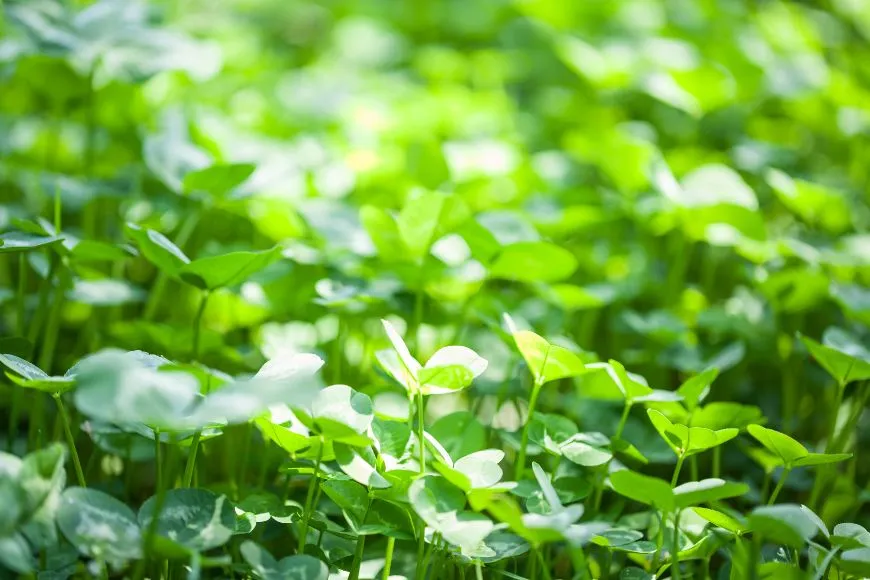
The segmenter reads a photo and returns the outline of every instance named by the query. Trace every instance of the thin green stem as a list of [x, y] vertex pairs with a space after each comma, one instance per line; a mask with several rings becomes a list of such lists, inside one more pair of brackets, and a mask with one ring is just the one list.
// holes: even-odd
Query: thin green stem
[[384, 580], [388, 580], [390, 575], [392, 561], [395, 544], [395, 537], [391, 536], [387, 538], [387, 542], [385, 554], [385, 562], [383, 570], [382, 579]]
[[194, 435], [190, 447], [182, 481], [182, 487], [187, 488], [191, 487], [194, 471], [195, 473], [196, 460], [201, 439], [201, 431], [197, 430]]
[[662, 511], [656, 510], [655, 513], [658, 520], [658, 528], [656, 536], [656, 549], [653, 558], [652, 565], [652, 569], [657, 569], [659, 565], [661, 553], [664, 543], [664, 529], [665, 525]]
[[750, 575], [749, 580], [756, 580], [760, 577], [759, 572], [759, 567], [761, 556], [761, 534], [753, 534], [749, 556], [748, 569], [749, 567]]
[[[610, 460], [601, 467], [601, 473], [596, 473], [595, 483], [592, 495], [592, 509], [593, 513], [598, 514], [603, 496], [604, 485]], [[631, 401], [625, 401], [621, 415], [614, 437], [614, 439], [620, 439], [628, 420], [632, 406]]]
[[[417, 432], [419, 452], [419, 472], [421, 476], [425, 474], [425, 411], [423, 395], [418, 386], [416, 397], [417, 409]], [[416, 580], [422, 580], [425, 576], [424, 551], [425, 553], [425, 524], [421, 518], [419, 522], [420, 533], [418, 537], [417, 560], [415, 575]]]
[[[201, 439], [201, 430], [197, 430], [194, 435], [191, 444], [182, 480], [182, 487], [187, 488], [191, 486], [196, 464], [196, 460]], [[199, 353], [200, 336], [202, 319], [210, 294], [206, 291], [202, 295], [199, 306], [194, 319], [193, 328], [192, 360], [195, 361]]]
[[7, 428], [7, 442], [6, 446], [7, 452], [13, 452], [14, 444], [18, 434], [18, 427], [22, 394], [19, 389], [15, 388], [11, 394], [11, 405], [9, 418], [9, 422]]
[[250, 453], [251, 444], [253, 437], [253, 424], [249, 422], [243, 426], [244, 439], [241, 456], [238, 478], [239, 487], [244, 488], [248, 466], [248, 460]]
[[[162, 302], [162, 298], [169, 280], [169, 276], [162, 271], [158, 273], [151, 291], [143, 313], [143, 320], [152, 320]], [[199, 211], [191, 211], [182, 224], [176, 237], [175, 243], [178, 247], [183, 249], [194, 232], [200, 218]]]
[[43, 325], [46, 314], [49, 294], [51, 290], [52, 282], [59, 266], [60, 260], [55, 256], [50, 254], [50, 262], [49, 271], [47, 275], [40, 284], [37, 306], [31, 319], [27, 337], [30, 342], [35, 348], [36, 342]]
[[348, 580], [358, 580], [359, 578], [361, 564], [364, 553], [366, 535], [358, 535], [356, 547], [354, 554], [354, 556], [348, 578]]
[[199, 355], [200, 341], [202, 322], [203, 315], [205, 311], [210, 293], [206, 290], [202, 295], [199, 306], [196, 313], [193, 324], [193, 330], [192, 353], [191, 358], [195, 361]]
[[763, 477], [760, 495], [761, 497], [761, 501], [766, 502], [770, 491], [771, 472], [765, 471], [764, 477]]
[[573, 548], [574, 547], [568, 549], [574, 573], [573, 580], [587, 580], [590, 576], [586, 557], [582, 547]]
[[544, 578], [544, 580], [552, 580], [551, 574], [550, 574], [548, 566], [543, 554], [540, 550], [536, 550], [537, 556], [541, 567], [541, 571]]
[[537, 580], [538, 572], [537, 574], [538, 552], [537, 548], [533, 547], [530, 553], [529, 553], [527, 569], [527, 575], [529, 580]]
[[66, 288], [69, 278], [69, 272], [62, 266], [55, 291], [49, 316], [43, 337], [43, 341], [37, 365], [47, 373], [51, 374], [53, 365], [64, 303], [64, 299]]
[[61, 231], [62, 213], [62, 202], [60, 193], [61, 191], [59, 184], [55, 184], [54, 205], [54, 211], [53, 215], [54, 227], [56, 235], [59, 235]]
[[676, 486], [683, 464], [684, 460], [684, 456], [682, 455], [678, 457], [676, 465], [673, 474], [671, 482], [671, 486], [672, 488]]
[[[18, 260], [19, 264], [18, 277], [17, 304], [17, 317], [18, 331], [20, 336], [25, 336], [26, 330], [26, 303], [27, 275], [26, 252], [20, 252]], [[11, 403], [7, 436], [7, 451], [11, 452], [17, 435], [20, 402], [21, 394], [19, 389], [15, 388], [11, 394]]]
[[425, 417], [424, 400], [422, 392], [418, 390], [416, 397], [417, 409], [417, 424], [418, 430], [417, 434], [418, 438], [419, 454], [419, 472], [421, 475], [425, 473], [426, 462], [425, 461]]
[[162, 449], [160, 437], [160, 432], [158, 429], [154, 429], [155, 475], [155, 488], [158, 495], [163, 489], [163, 472]]
[[165, 489], [163, 484], [162, 451], [159, 429], [154, 429], [154, 444], [156, 472], [155, 478], [156, 496], [154, 509], [151, 515], [151, 519], [147, 528], [144, 540], [143, 557], [138, 563], [133, 575], [133, 580], [143, 580], [145, 572], [157, 533], [159, 517], [165, 502]]
[[524, 473], [527, 447], [530, 427], [537, 402], [543, 383], [542, 379], [536, 379], [533, 387], [528, 409], [527, 417], [522, 429], [520, 447], [517, 458], [515, 478], [518, 482], [521, 480]]
[[632, 402], [626, 401], [623, 407], [623, 410], [615, 433], [614, 438], [621, 438], [624, 428], [626, 424], [632, 407]]
[[771, 506], [775, 502], [787, 479], [789, 474], [790, 474], [791, 468], [784, 468], [779, 480], [766, 504]]
[[423, 268], [425, 261], [420, 264], [418, 276], [419, 277], [415, 294], [414, 311], [414, 343], [415, 349], [420, 349], [420, 330], [422, 326], [424, 303], [423, 305], [424, 293], [423, 286], [424, 270]]
[[309, 524], [315, 496], [315, 490], [319, 484], [319, 470], [323, 454], [324, 442], [322, 438], [318, 441], [318, 448], [313, 475], [310, 482], [305, 504], [302, 523], [300, 529], [298, 548], [298, 553], [303, 553], [306, 543]]
[[474, 565], [475, 571], [475, 576], [476, 580], [483, 580], [483, 575], [481, 562], [479, 561], [475, 561]]
[[671, 567], [673, 580], [680, 580], [681, 576], [679, 564], [679, 524], [680, 510], [677, 508], [674, 518], [674, 526], [672, 540], [672, 558], [673, 562]]
[[56, 403], [69, 449], [77, 479], [78, 485], [82, 487], [87, 487], [86, 482], [72, 432], [69, 417], [60, 395], [56, 392], [53, 396]]
[[27, 273], [26, 252], [20, 252], [18, 260], [18, 279], [17, 302], [17, 322], [19, 335], [24, 336], [26, 332], [26, 303], [25, 299], [27, 295]]
[[713, 447], [712, 472], [712, 477], [716, 478], [720, 478], [721, 468], [721, 446]]
[[423, 580], [425, 577], [426, 568], [424, 563], [425, 543], [425, 535], [426, 527], [425, 523], [422, 519], [418, 519], [418, 526], [420, 530], [418, 538], [417, 555], [416, 557], [415, 580]]

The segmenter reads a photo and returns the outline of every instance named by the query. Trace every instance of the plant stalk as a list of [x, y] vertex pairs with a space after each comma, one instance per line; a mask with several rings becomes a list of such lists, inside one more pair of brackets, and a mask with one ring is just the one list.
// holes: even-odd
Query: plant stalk
[[144, 538], [143, 555], [142, 559], [138, 563], [133, 575], [133, 580], [141, 580], [144, 576], [149, 557], [153, 549], [154, 540], [157, 534], [159, 520], [159, 516], [165, 502], [165, 490], [163, 482], [162, 455], [160, 433], [160, 429], [154, 429], [156, 476], [155, 475], [156, 491], [155, 507]]
[[676, 485], [683, 465], [684, 459], [682, 455], [678, 457], [676, 465], [673, 474], [671, 482], [671, 486], [673, 489]]
[[192, 349], [191, 359], [195, 361], [199, 355], [200, 341], [202, 322], [203, 315], [206, 308], [210, 294], [207, 290], [202, 296], [194, 319]]
[[195, 469], [197, 456], [201, 438], [201, 431], [197, 430], [194, 435], [191, 444], [182, 480], [182, 487], [187, 488], [191, 486]]
[[54, 393], [53, 397], [56, 403], [68, 446], [70, 450], [70, 454], [72, 459], [77, 480], [79, 486], [85, 488], [87, 486], [84, 474], [76, 447], [74, 438], [72, 432], [69, 417], [61, 397], [59, 393]]
[[517, 458], [515, 478], [518, 482], [521, 480], [524, 473], [527, 446], [530, 426], [537, 402], [543, 383], [543, 379], [536, 379], [534, 383], [530, 399], [527, 417], [522, 429], [520, 447]]
[[382, 579], [384, 580], [388, 580], [390, 575], [392, 561], [395, 544], [395, 537], [391, 536], [387, 538], [387, 542], [385, 554], [385, 562], [383, 570]]
[[679, 521], [680, 511], [678, 508], [675, 512], [674, 521], [674, 527], [672, 541], [672, 559], [673, 561], [671, 566], [672, 572], [672, 580], [680, 580], [681, 576], [679, 564]]
[[313, 476], [309, 486], [304, 509], [302, 525], [301, 524], [298, 547], [298, 553], [303, 554], [306, 543], [309, 524], [314, 501], [315, 491], [319, 484], [318, 480], [319, 476], [319, 471], [323, 453], [324, 442], [322, 438], [318, 441], [318, 449]]
[[773, 505], [784, 485], [789, 474], [790, 474], [791, 468], [784, 468], [779, 480], [766, 504], [769, 505]]
[[[162, 271], [158, 273], [151, 291], [143, 313], [143, 320], [152, 320], [154, 317], [162, 301], [162, 297], [169, 279], [170, 278]], [[182, 224], [176, 237], [175, 243], [178, 247], [183, 249], [192, 235], [200, 218], [198, 211], [191, 211]]]
[[348, 578], [348, 580], [359, 580], [359, 574], [365, 546], [365, 535], [359, 535], [358, 537], [351, 568]]

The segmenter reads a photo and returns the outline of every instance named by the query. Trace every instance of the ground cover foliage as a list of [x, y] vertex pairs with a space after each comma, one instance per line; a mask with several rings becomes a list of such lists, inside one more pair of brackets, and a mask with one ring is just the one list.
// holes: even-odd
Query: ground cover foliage
[[862, 0], [808, 2], [697, 0], [474, 0], [364, 1], [228, 0], [224, 2], [3, 0], [0, 24], [0, 463], [0, 578], [513, 579], [846, 579], [870, 576], [866, 402], [870, 394], [870, 211], [870, 12]]

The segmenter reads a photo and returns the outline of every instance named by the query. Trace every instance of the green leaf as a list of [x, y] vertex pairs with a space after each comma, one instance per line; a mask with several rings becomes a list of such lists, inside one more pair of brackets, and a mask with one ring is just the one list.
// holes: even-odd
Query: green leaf
[[358, 531], [362, 535], [383, 535], [400, 539], [411, 540], [413, 536], [410, 516], [406, 510], [393, 503], [376, 499], [372, 503], [365, 517], [365, 521]]
[[696, 454], [720, 445], [735, 437], [738, 433], [737, 429], [731, 428], [714, 431], [699, 427], [689, 427], [679, 424], [674, 424], [660, 412], [654, 409], [648, 409], [647, 413], [654, 426], [664, 440], [678, 456], [688, 456]]
[[52, 394], [58, 394], [66, 392], [74, 387], [75, 381], [74, 377], [69, 375], [61, 376], [50, 376], [36, 366], [13, 354], [0, 354], [0, 363], [15, 372], [6, 374], [10, 381], [22, 387]]
[[4, 253], [25, 252], [61, 243], [63, 238], [56, 236], [47, 236], [37, 235], [21, 232], [13, 231], [0, 234], [0, 253]]
[[256, 167], [252, 164], [241, 163], [238, 164], [214, 165], [203, 169], [191, 171], [184, 176], [183, 181], [184, 190], [188, 192], [197, 191], [203, 191], [215, 197], [220, 198], [224, 197], [248, 179], [253, 173]]
[[692, 509], [696, 514], [714, 525], [736, 534], [741, 534], [747, 530], [747, 525], [743, 517], [739, 520], [723, 512], [707, 508], [693, 507]]
[[823, 465], [840, 462], [850, 459], [853, 455], [850, 453], [838, 453], [834, 454], [816, 453], [809, 453], [809, 454], [793, 462], [791, 466], [798, 467], [805, 467]]
[[143, 290], [123, 280], [105, 278], [97, 280], [84, 280], [78, 279], [74, 281], [73, 286], [65, 295], [71, 301], [94, 306], [117, 306], [144, 301], [146, 294]]
[[741, 483], [728, 482], [717, 478], [711, 478], [698, 481], [685, 483], [674, 488], [673, 493], [676, 499], [677, 508], [685, 508], [704, 503], [714, 502], [733, 497], [744, 495], [749, 491], [749, 487]]
[[199, 396], [200, 386], [198, 381], [188, 373], [174, 372], [162, 372], [151, 367], [140, 359], [135, 352], [127, 352], [111, 349], [91, 355], [78, 365], [76, 379], [78, 386], [74, 393], [74, 402], [79, 411], [88, 417], [112, 423], [140, 423], [153, 427], [169, 429], [182, 429], [188, 426], [187, 413]]
[[815, 520], [804, 511], [801, 506], [792, 504], [779, 504], [775, 505], [757, 507], [749, 514], [748, 523], [750, 530], [773, 542], [800, 549], [819, 532], [819, 528]]
[[367, 205], [360, 208], [360, 217], [362, 224], [372, 240], [379, 256], [383, 261], [388, 263], [404, 261], [406, 257], [405, 247], [400, 235], [396, 219], [387, 211], [378, 207]]
[[[403, 422], [374, 418], [372, 425], [372, 430], [378, 445], [378, 449], [380, 454], [398, 458], [404, 454], [407, 448], [410, 439], [411, 429], [407, 423]], [[479, 426], [481, 431], [483, 430], [482, 426]], [[431, 428], [429, 432], [434, 432]]]
[[612, 359], [605, 363], [589, 363], [586, 368], [598, 372], [603, 371], [616, 387], [620, 393], [629, 404], [640, 402], [669, 402], [681, 400], [681, 396], [675, 392], [651, 389], [643, 377], [627, 371], [621, 363]]
[[369, 508], [369, 496], [365, 487], [348, 477], [342, 475], [328, 479], [320, 484], [323, 491], [345, 514], [354, 527], [358, 529], [363, 525], [366, 514]]
[[870, 379], [870, 353], [865, 349], [852, 337], [842, 330], [835, 328], [830, 328], [825, 333], [823, 339], [824, 344], [819, 343], [808, 337], [801, 335], [800, 338], [815, 360], [842, 386], [854, 381]]
[[412, 483], [409, 489], [409, 500], [416, 513], [429, 525], [438, 521], [439, 515], [456, 512], [464, 508], [466, 500], [463, 491], [439, 476], [425, 476], [417, 479]]
[[419, 192], [409, 198], [396, 220], [398, 233], [411, 260], [417, 261], [424, 257], [429, 251], [433, 243], [442, 236], [454, 230], [471, 216], [467, 206], [459, 197], [438, 192]]
[[373, 489], [390, 487], [390, 483], [376, 470], [376, 458], [373, 452], [368, 447], [356, 448], [336, 442], [333, 447], [337, 463], [343, 472], [359, 483]]
[[629, 544], [643, 538], [643, 534], [636, 530], [612, 528], [592, 538], [591, 542], [599, 546], [610, 547], [619, 546]]
[[671, 200], [686, 208], [699, 208], [723, 205], [733, 205], [754, 211], [758, 210], [758, 201], [754, 192], [745, 182], [739, 174], [729, 167], [719, 164], [709, 164], [696, 169], [685, 176], [682, 181], [681, 186], [674, 191], [679, 193]]
[[538, 282], [556, 282], [568, 278], [577, 269], [578, 263], [573, 254], [564, 248], [548, 242], [533, 242], [517, 242], [505, 247], [498, 255], [490, 267], [490, 277], [531, 283]]
[[420, 387], [423, 393], [427, 395], [448, 393], [452, 391], [460, 390], [470, 385], [474, 377], [469, 369], [460, 365], [446, 365], [435, 367], [425, 367], [419, 371], [417, 377], [420, 383]]
[[184, 281], [203, 290], [213, 290], [219, 288], [237, 286], [248, 280], [252, 275], [265, 268], [281, 257], [281, 249], [276, 246], [268, 250], [262, 251], [240, 251], [199, 259], [181, 266], [178, 270], [179, 277]]
[[759, 407], [729, 402], [714, 402], [703, 406], [692, 415], [689, 425], [715, 430], [727, 428], [745, 429], [750, 424], [764, 422], [765, 419]]
[[117, 564], [142, 557], [141, 532], [134, 513], [128, 506], [111, 496], [97, 490], [71, 486], [62, 493], [57, 516], [57, 525], [66, 538], [85, 556]]
[[833, 545], [841, 546], [845, 549], [852, 549], [862, 547], [870, 548], [870, 533], [863, 526], [852, 523], [840, 523], [835, 526], [831, 535], [830, 540]]
[[448, 346], [440, 349], [431, 356], [422, 369], [417, 370], [417, 381], [423, 393], [427, 395], [447, 393], [467, 387], [472, 381], [486, 370], [488, 362], [469, 348], [462, 346]]
[[455, 460], [481, 449], [486, 445], [486, 430], [470, 411], [458, 411], [441, 417], [427, 429], [430, 434], [436, 438], [450, 456]]
[[17, 356], [9, 354], [0, 354], [0, 363], [16, 373], [25, 379], [32, 380], [38, 380], [50, 378], [48, 374], [35, 365]]
[[125, 231], [136, 243], [142, 254], [146, 258], [160, 270], [174, 277], [190, 260], [185, 253], [162, 234], [153, 230], [143, 228], [135, 224], [128, 223]]
[[328, 438], [332, 438], [336, 441], [343, 441], [346, 436], [350, 435], [350, 442], [357, 439], [352, 436], [364, 433], [372, 422], [374, 417], [371, 399], [366, 395], [356, 391], [345, 385], [332, 385], [320, 391], [311, 403], [310, 416], [306, 416], [301, 409], [296, 409], [298, 417], [304, 422], [308, 421], [308, 427]]
[[870, 548], [865, 547], [847, 550], [841, 553], [838, 562], [838, 568], [841, 568], [845, 573], [857, 575], [863, 577], [870, 575]]
[[798, 179], [794, 179], [782, 172], [775, 169], [769, 169], [765, 175], [765, 179], [779, 199], [788, 209], [797, 215], [808, 224], [821, 227], [834, 234], [841, 233], [851, 227], [852, 217], [852, 211], [843, 193], [814, 183]]
[[768, 450], [779, 458], [785, 466], [794, 466], [797, 460], [807, 457], [809, 453], [804, 446], [789, 436], [774, 430], [753, 424], [747, 427], [748, 432]]
[[624, 568], [620, 573], [619, 580], [654, 580], [655, 576], [639, 568], [630, 567], [628, 568]]
[[413, 141], [408, 148], [406, 171], [424, 186], [430, 189], [435, 189], [450, 179], [450, 172], [440, 144], [434, 139]]
[[609, 480], [612, 487], [617, 493], [642, 504], [654, 506], [664, 511], [672, 511], [676, 505], [674, 493], [668, 483], [660, 479], [644, 475], [628, 470], [620, 470], [610, 474]]
[[262, 580], [327, 580], [329, 573], [327, 566], [323, 562], [312, 556], [305, 554], [289, 556], [279, 561], [275, 560], [268, 551], [252, 541], [247, 540], [240, 545], [241, 556], [249, 566], [256, 577]]
[[25, 496], [24, 507], [29, 519], [21, 529], [31, 543], [38, 548], [46, 548], [57, 544], [57, 528], [55, 524], [61, 493], [66, 483], [65, 461], [67, 456], [66, 447], [57, 442], [29, 454], [21, 461], [18, 481]]
[[462, 457], [453, 464], [454, 469], [464, 475], [470, 483], [471, 489], [485, 488], [493, 486], [499, 483], [503, 475], [503, 471], [499, 466], [505, 455], [504, 451], [497, 449], [487, 449], [471, 453]]
[[30, 575], [34, 570], [36, 565], [36, 561], [32, 554], [32, 550], [23, 535], [19, 534], [9, 534], [11, 535], [0, 536], [0, 565], [13, 572], [23, 575]]
[[[189, 549], [197, 552], [206, 551], [223, 545], [232, 537], [235, 524], [235, 512], [227, 497], [204, 489], [174, 489], [166, 492], [163, 508], [159, 513], [157, 525], [157, 533]], [[151, 497], [142, 506], [138, 515], [138, 520], [142, 529], [148, 529], [152, 519], [157, 497]]]
[[126, 244], [120, 245], [103, 242], [95, 240], [81, 240], [76, 243], [71, 252], [70, 256], [72, 260], [78, 263], [99, 262], [114, 262], [126, 259], [137, 254], [135, 249]]
[[607, 441], [602, 441], [587, 434], [580, 433], [574, 435], [559, 445], [559, 450], [560, 454], [570, 461], [578, 465], [585, 467], [594, 467], [603, 465], [612, 459], [612, 454], [605, 446]]
[[692, 377], [686, 381], [677, 389], [677, 393], [682, 396], [684, 404], [690, 413], [705, 399], [709, 392], [712, 383], [718, 375], [718, 369], [712, 368]]
[[585, 367], [583, 362], [578, 355], [563, 347], [551, 344], [546, 340], [533, 332], [516, 330], [510, 318], [506, 316], [508, 326], [517, 347], [527, 364], [537, 384], [543, 384], [555, 380], [576, 376], [584, 372]]
[[378, 360], [393, 377], [408, 390], [412, 392], [417, 388], [417, 374], [422, 367], [418, 361], [412, 356], [402, 337], [390, 322], [382, 319], [382, 323], [388, 338], [393, 348], [392, 352], [394, 356], [378, 356]]

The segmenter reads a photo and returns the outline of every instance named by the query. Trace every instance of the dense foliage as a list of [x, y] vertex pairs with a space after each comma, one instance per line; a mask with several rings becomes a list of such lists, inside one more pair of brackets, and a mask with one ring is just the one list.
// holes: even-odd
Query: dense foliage
[[379, 578], [844, 579], [870, 576], [866, 405], [870, 381], [870, 11], [866, 0], [415, 0], [227, 0], [223, 1], [3, 0], [0, 24], [0, 386], [0, 578]]

